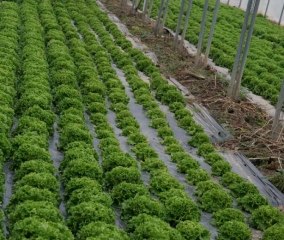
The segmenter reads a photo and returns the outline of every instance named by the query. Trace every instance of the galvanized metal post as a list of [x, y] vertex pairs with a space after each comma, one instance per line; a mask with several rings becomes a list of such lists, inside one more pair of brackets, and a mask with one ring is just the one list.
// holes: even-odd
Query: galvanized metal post
[[277, 127], [279, 123], [280, 113], [281, 115], [281, 110], [283, 105], [284, 99], [284, 80], [283, 78], [282, 85], [278, 101], [276, 107], [275, 115], [273, 119], [273, 121], [271, 133], [272, 138], [276, 138], [278, 137], [276, 133]]
[[250, 16], [251, 8], [253, 0], [249, 0], [247, 7], [243, 25], [237, 50], [234, 63], [232, 72], [231, 77], [231, 79], [228, 90], [228, 95], [231, 96], [234, 88], [236, 78], [237, 70], [238, 72], [239, 63], [243, 47], [243, 45], [247, 29], [249, 17]]
[[167, 0], [164, 12], [163, 14], [162, 25], [160, 26], [158, 34], [161, 34], [163, 30], [166, 20], [168, 10], [169, 6], [170, 0]]
[[233, 99], [237, 99], [239, 91], [241, 84], [241, 82], [245, 65], [248, 53], [252, 35], [253, 33], [254, 26], [256, 19], [260, 2], [260, 0], [256, 0], [255, 3], [249, 29], [248, 35], [246, 41], [246, 43], [242, 58], [240, 65], [240, 68], [237, 76], [236, 81], [235, 87], [233, 91], [232, 96]]
[[178, 21], [175, 34], [174, 41], [174, 47], [176, 48], [178, 43], [180, 28], [182, 18], [184, 10], [185, 0], [182, 0], [180, 9]]
[[278, 24], [279, 26], [281, 23], [284, 9], [284, 5], [283, 5], [281, 13]]
[[162, 16], [162, 12], [164, 4], [164, 0], [161, 0], [161, 3], [159, 8], [158, 17], [156, 21], [156, 24], [154, 32], [157, 34], [157, 33], [159, 29], [161, 16]]
[[207, 65], [208, 58], [211, 46], [213, 36], [216, 22], [217, 20], [218, 13], [220, 4], [220, 0], [216, 0], [216, 2], [213, 18], [212, 20], [210, 32], [207, 44], [206, 51], [205, 50], [204, 64]]
[[185, 37], [188, 25], [190, 14], [191, 9], [192, 5], [192, 0], [189, 0], [188, 5], [186, 16], [184, 24], [183, 31], [181, 38], [181, 42], [183, 42], [185, 39]]
[[197, 48], [197, 52], [196, 56], [195, 65], [197, 65], [199, 61], [199, 59], [201, 55], [202, 41], [203, 43], [204, 32], [206, 20], [207, 11], [208, 7], [208, 4], [209, 0], [205, 0], [205, 2], [203, 10], [202, 20], [200, 28], [199, 39]]
[[231, 0], [228, 0], [227, 5], [229, 5], [230, 1]]
[[145, 20], [146, 23], [148, 24], [150, 20], [152, 9], [153, 4], [154, 0], [150, 0], [150, 5], [147, 10]]
[[240, 8], [242, 3], [242, 0], [240, 0], [238, 8]]
[[148, 0], [145, 0], [143, 4], [143, 15], [145, 16], [148, 5]]
[[268, 0], [268, 1], [265, 12], [264, 17], [266, 17], [268, 9], [270, 2], [270, 0]]

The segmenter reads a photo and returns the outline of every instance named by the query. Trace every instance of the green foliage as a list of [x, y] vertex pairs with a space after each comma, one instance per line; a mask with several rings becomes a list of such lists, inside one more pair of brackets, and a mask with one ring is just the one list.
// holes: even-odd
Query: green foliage
[[72, 192], [78, 189], [84, 189], [82, 188], [88, 189], [92, 189], [93, 193], [94, 193], [94, 190], [98, 190], [96, 191], [95, 192], [97, 193], [101, 191], [102, 191], [102, 186], [95, 180], [91, 178], [85, 177], [74, 177], [66, 184], [65, 189], [65, 199], [69, 200], [68, 199]]
[[107, 239], [124, 240], [128, 240], [129, 238], [125, 232], [117, 227], [113, 225], [102, 222], [92, 222], [85, 226], [84, 225], [78, 234], [77, 237], [78, 240], [92, 239], [90, 238], [99, 239]]
[[82, 101], [79, 100], [74, 98], [65, 98], [59, 102], [56, 107], [56, 111], [61, 114], [66, 110], [72, 107], [73, 108], [74, 108], [80, 111], [83, 111], [83, 105]]
[[138, 128], [134, 126], [129, 126], [125, 128], [122, 130], [122, 131], [121, 135], [126, 136], [128, 136], [134, 133], [139, 133], [139, 128]]
[[201, 218], [201, 214], [196, 203], [191, 199], [182, 197], [181, 197], [176, 196], [168, 198], [165, 202], [165, 217], [166, 221], [170, 223], [170, 225], [175, 226], [180, 222], [182, 221], [189, 220], [198, 222]]
[[111, 153], [103, 158], [102, 164], [102, 168], [104, 172], [108, 172], [112, 170], [114, 168], [118, 166], [127, 167], [132, 167], [130, 166], [137, 167], [137, 161], [130, 156], [129, 154], [121, 153]]
[[216, 152], [213, 152], [209, 154], [205, 157], [205, 162], [209, 164], [209, 165], [213, 165], [214, 163], [218, 161], [222, 161], [223, 160], [224, 162], [224, 158]]
[[97, 192], [97, 189], [90, 189], [89, 187], [85, 187], [85, 188], [78, 189], [73, 191], [66, 205], [66, 208], [68, 212], [72, 207], [82, 203], [83, 202], [94, 203], [98, 203], [109, 208], [112, 204], [113, 203], [111, 198], [110, 195], [104, 192]]
[[264, 232], [262, 238], [262, 240], [278, 240], [282, 238], [284, 234], [284, 225], [282, 224], [276, 224], [271, 227], [267, 228]]
[[215, 150], [212, 144], [210, 143], [203, 143], [205, 144], [201, 144], [198, 149], [197, 154], [200, 156], [205, 157], [209, 154], [213, 152], [215, 152]]
[[163, 240], [183, 240], [183, 238], [178, 231], [170, 227], [170, 225], [159, 218], [154, 216], [150, 216], [146, 214], [141, 214], [136, 217], [133, 217], [129, 222], [127, 226], [127, 231], [131, 233], [130, 234], [131, 239], [140, 240], [148, 239]]
[[164, 139], [165, 137], [174, 136], [174, 134], [171, 128], [167, 127], [160, 127], [162, 128], [158, 128], [158, 136]]
[[21, 179], [26, 175], [30, 174], [31, 173], [48, 173], [52, 175], [54, 175], [56, 170], [54, 166], [50, 163], [45, 162], [41, 160], [32, 160], [22, 163], [20, 167], [15, 173], [14, 181], [16, 182]]
[[169, 127], [169, 125], [167, 121], [163, 118], [156, 118], [152, 120], [151, 119], [150, 126], [156, 129], [158, 129], [164, 127]]
[[170, 190], [172, 188], [180, 189], [184, 189], [183, 185], [182, 185], [171, 175], [167, 172], [163, 170], [157, 170], [159, 171], [155, 171], [151, 172], [151, 175], [150, 182], [149, 188], [151, 192], [158, 195], [163, 192]]
[[226, 173], [231, 171], [232, 167], [231, 166], [229, 163], [223, 160], [219, 161], [218, 161], [213, 164], [211, 169], [212, 171], [212, 175], [218, 176], [222, 176]]
[[208, 172], [205, 170], [200, 168], [198, 169], [189, 169], [187, 172], [186, 179], [189, 184], [194, 185], [198, 184], [199, 182], [204, 181], [210, 180], [210, 176]]
[[102, 181], [102, 170], [95, 159], [92, 161], [88, 161], [81, 159], [77, 159], [79, 160], [74, 160], [69, 162], [67, 167], [64, 170], [62, 176], [63, 181], [66, 183], [71, 179], [75, 177], [88, 177], [97, 181], [100, 182]]
[[122, 220], [129, 221], [132, 217], [137, 216], [140, 214], [144, 213], [151, 216], [156, 216], [160, 218], [163, 218], [164, 214], [164, 206], [158, 201], [154, 199], [147, 195], [137, 195], [132, 198], [125, 200], [122, 204], [122, 208], [121, 206], [122, 211], [121, 218]]
[[261, 195], [259, 194], [248, 194], [241, 198], [237, 199], [237, 204], [240, 209], [241, 207], [241, 209], [251, 213], [258, 208], [263, 205], [268, 205], [268, 200]]
[[184, 151], [183, 147], [178, 144], [173, 144], [169, 145], [168, 147], [166, 147], [164, 151], [166, 152], [164, 153], [170, 154], [171, 156], [171, 154]]
[[214, 189], [222, 189], [220, 185], [214, 181], [212, 180], [208, 180], [206, 181], [202, 181], [198, 183], [196, 188], [194, 192], [194, 194], [198, 196], [199, 197], [203, 195], [206, 191]]
[[244, 181], [244, 179], [237, 174], [233, 172], [228, 172], [224, 174], [220, 180], [220, 183], [225, 187], [229, 187], [233, 184], [235, 184], [240, 183]]
[[46, 189], [41, 189], [29, 186], [24, 186], [22, 187], [17, 189], [13, 194], [10, 200], [10, 202], [8, 206], [8, 210], [12, 208], [12, 207], [29, 200], [38, 202], [39, 201], [46, 201], [51, 203], [56, 206], [58, 206], [59, 196], [58, 194], [53, 193]]
[[129, 100], [129, 97], [122, 91], [118, 91], [116, 92], [112, 92], [111, 95], [110, 93], [108, 97], [110, 102], [115, 104], [116, 103], [121, 103], [128, 104]]
[[65, 128], [63, 127], [70, 123], [74, 123], [80, 125], [84, 125], [84, 119], [77, 115], [69, 113], [62, 115], [62, 118], [61, 116], [60, 121], [58, 125], [59, 128]]
[[91, 103], [87, 106], [88, 113], [89, 112], [91, 114], [100, 113], [106, 115], [108, 112], [106, 108], [104, 103], [97, 102], [93, 102]]
[[190, 221], [186, 220], [186, 221], [179, 222], [179, 223], [176, 227], [176, 228], [181, 234], [185, 240], [194, 240], [192, 239], [201, 240], [210, 240], [210, 231], [206, 229], [203, 225], [197, 222]]
[[105, 123], [109, 122], [108, 121], [107, 118], [104, 114], [100, 113], [94, 113], [96, 114], [91, 114], [90, 119], [93, 124], [98, 125]]
[[173, 136], [168, 136], [164, 138], [163, 141], [159, 142], [163, 145], [168, 146], [172, 144], [177, 144], [180, 142]]
[[17, 222], [16, 222], [12, 229], [11, 234], [13, 240], [34, 239], [58, 240], [73, 240], [74, 238], [71, 232], [70, 231], [64, 224], [60, 223], [50, 222], [40, 218], [34, 217], [29, 217]]
[[191, 146], [195, 147], [199, 147], [202, 144], [206, 143], [210, 143], [210, 140], [208, 136], [204, 133], [196, 133], [188, 142]]
[[9, 139], [2, 133], [0, 133], [0, 148], [2, 151], [4, 155], [7, 159], [9, 158], [12, 147]]
[[110, 105], [110, 109], [117, 113], [118, 113], [124, 110], [129, 110], [129, 107], [126, 105], [122, 103], [113, 103]]
[[121, 205], [123, 202], [138, 195], [147, 195], [148, 197], [149, 193], [148, 190], [145, 185], [141, 184], [138, 184], [123, 182], [113, 187], [111, 192], [111, 196], [115, 204]]
[[138, 133], [133, 133], [129, 135], [128, 134], [127, 143], [130, 145], [136, 145], [140, 143], [147, 143], [147, 137], [142, 134], [137, 132]]
[[263, 231], [272, 226], [279, 223], [283, 224], [284, 220], [284, 216], [280, 211], [280, 210], [276, 208], [269, 205], [263, 205], [265, 206], [260, 206], [257, 210], [253, 211], [253, 212], [250, 219], [250, 224], [252, 227]]
[[123, 182], [137, 184], [141, 183], [140, 177], [141, 179], [141, 174], [139, 170], [137, 168], [133, 167], [128, 167], [130, 168], [124, 167], [119, 166], [117, 167], [116, 167], [109, 172], [106, 173], [104, 181], [105, 185], [106, 188], [110, 189], [119, 184]]
[[138, 143], [132, 150], [135, 154], [137, 159], [142, 160], [144, 160], [148, 158], [157, 158], [158, 156], [158, 155], [151, 146], [147, 143]]
[[119, 122], [117, 125], [118, 128], [125, 129], [127, 127], [132, 126], [137, 128], [138, 130], [139, 128], [139, 124], [137, 120], [133, 117], [127, 117], [125, 118], [120, 121]]
[[119, 121], [127, 117], [132, 117], [132, 113], [128, 110], [123, 110], [119, 112], [116, 114], [116, 120]]
[[118, 147], [119, 149], [119, 143], [117, 139], [113, 137], [109, 137], [107, 138], [101, 139], [99, 143], [99, 148], [102, 150], [104, 150], [108, 148], [109, 147]]
[[188, 194], [182, 189], [178, 189], [172, 188], [167, 191], [163, 192], [159, 194], [159, 200], [163, 203], [165, 203], [168, 199], [173, 197], [184, 198], [189, 198]]
[[200, 167], [200, 163], [194, 159], [189, 156], [191, 155], [187, 155], [187, 156], [179, 161], [178, 162], [177, 167], [177, 171], [181, 173], [187, 173], [188, 170], [193, 169], [198, 169]]
[[229, 240], [227, 239], [234, 240], [248, 240], [252, 239], [252, 234], [250, 230], [245, 223], [236, 221], [230, 221], [225, 223], [218, 229], [219, 234], [217, 238], [219, 240]]
[[259, 193], [257, 187], [251, 183], [244, 181], [240, 183], [236, 183], [229, 186], [229, 188], [231, 191], [232, 196], [240, 198], [245, 196], [247, 194], [255, 194]]
[[148, 113], [145, 115], [151, 119], [162, 118], [166, 119], [164, 118], [166, 117], [165, 113], [164, 113], [158, 108], [154, 108], [156, 109], [152, 109], [146, 112]]
[[169, 103], [169, 108], [171, 112], [175, 113], [175, 112], [184, 108], [184, 104], [181, 102], [174, 102], [170, 104]]
[[44, 161], [50, 163], [52, 162], [49, 152], [45, 149], [31, 144], [22, 144], [14, 154], [13, 159], [12, 168], [14, 169], [19, 168], [20, 165], [24, 162], [35, 159]]
[[100, 221], [109, 224], [114, 224], [115, 222], [115, 215], [113, 211], [109, 208], [99, 203], [84, 202], [80, 204], [75, 206], [70, 209], [69, 217], [67, 221], [67, 225], [71, 231], [75, 233], [79, 231], [84, 226], [92, 222]]
[[44, 201], [40, 201], [38, 202], [30, 201], [29, 200], [22, 203], [18, 204], [13, 212], [9, 214], [8, 219], [9, 219], [9, 223], [13, 225], [17, 222], [29, 217], [36, 217], [44, 219], [47, 221], [59, 223], [63, 221], [62, 217], [59, 210], [51, 203]]
[[52, 192], [57, 193], [59, 190], [59, 183], [56, 178], [52, 174], [48, 173], [28, 173], [30, 174], [26, 175], [21, 179], [15, 183], [14, 188], [15, 191], [20, 188], [24, 186], [28, 186], [35, 187], [41, 189], [46, 189]]
[[233, 200], [231, 196], [228, 193], [221, 189], [213, 189], [205, 192], [202, 196], [198, 197], [198, 203], [199, 201], [201, 205], [200, 208], [207, 212], [215, 212], [219, 210], [232, 207]]
[[184, 159], [191, 159], [192, 157], [188, 154], [183, 151], [181, 152], [173, 153], [171, 156], [171, 161], [177, 163], [178, 163]]
[[213, 226], [219, 227], [223, 225], [225, 223], [231, 221], [236, 221], [245, 223], [246, 219], [246, 217], [244, 214], [244, 213], [237, 209], [230, 208], [226, 208], [213, 213], [211, 222]]
[[154, 170], [167, 170], [167, 168], [163, 161], [157, 158], [147, 158], [146, 160], [141, 162], [141, 167], [143, 171], [147, 171], [150, 172]]
[[[187, 126], [186, 125], [182, 123], [184, 122], [187, 122], [192, 123], [192, 115], [190, 111], [183, 108], [181, 109], [180, 109], [176, 111], [175, 112], [175, 117], [178, 121], [179, 119], [179, 123], [183, 126], [183, 125]], [[184, 119], [185, 119], [184, 121], [180, 121], [180, 120]]]

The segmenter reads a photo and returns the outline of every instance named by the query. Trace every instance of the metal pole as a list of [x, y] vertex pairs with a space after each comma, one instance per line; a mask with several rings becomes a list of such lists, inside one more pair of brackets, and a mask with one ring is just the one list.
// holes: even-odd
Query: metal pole
[[242, 0], [240, 0], [238, 8], [240, 8], [242, 3]]
[[208, 40], [206, 49], [205, 53], [204, 64], [207, 65], [208, 58], [211, 46], [213, 36], [214, 32], [215, 26], [217, 19], [220, 3], [220, 0], [216, 0], [216, 2], [213, 18], [212, 20], [210, 32]]
[[181, 42], [183, 42], [185, 38], [186, 33], [188, 25], [190, 14], [192, 4], [192, 0], [189, 0], [188, 5], [186, 16], [184, 24], [183, 31], [181, 39]]
[[150, 5], [147, 11], [146, 17], [145, 20], [146, 23], [150, 23], [149, 22], [151, 15], [151, 14], [153, 3], [154, 0], [150, 0]]
[[284, 5], [283, 5], [281, 13], [278, 24], [279, 26], [281, 23], [284, 9]]
[[282, 85], [279, 97], [276, 108], [275, 115], [273, 120], [272, 129], [272, 138], [278, 137], [276, 135], [276, 130], [278, 125], [281, 112], [282, 107], [284, 100], [284, 80], [283, 78]]
[[253, 31], [255, 22], [257, 15], [260, 2], [260, 0], [256, 0], [252, 17], [248, 34], [244, 51], [241, 62], [241, 67], [240, 65], [239, 73], [236, 79], [235, 89], [234, 90], [232, 96], [233, 99], [237, 99], [241, 83], [241, 81], [245, 65], [247, 57]]
[[205, 4], [204, 4], [202, 20], [200, 30], [198, 45], [197, 50], [195, 65], [197, 65], [201, 54], [202, 42], [203, 42], [204, 32], [205, 27], [206, 19], [208, 4], [209, 1], [207, 0], [205, 0]]
[[268, 9], [270, 2], [270, 0], [268, 0], [268, 2], [265, 12], [264, 17], [266, 17]]
[[227, 5], [229, 5], [230, 1], [231, 0], [228, 0]]
[[145, 18], [146, 11], [148, 6], [148, 0], [145, 0], [143, 6], [143, 14]]
[[167, 0], [166, 5], [163, 16], [162, 24], [159, 30], [159, 34], [161, 34], [163, 30], [165, 23], [167, 15], [169, 5], [170, 1], [171, 0]]
[[162, 13], [164, 2], [164, 0], [161, 0], [161, 3], [159, 8], [158, 17], [156, 23], [155, 29], [155, 33], [157, 33], [159, 28], [161, 15]]
[[176, 48], [178, 41], [179, 32], [180, 30], [180, 26], [184, 10], [185, 0], [182, 0], [182, 1], [180, 9], [178, 21], [176, 29], [176, 31], [174, 39], [174, 47]]
[[237, 50], [235, 59], [231, 76], [231, 79], [228, 90], [228, 95], [231, 96], [235, 84], [235, 80], [239, 64], [239, 62], [242, 50], [247, 28], [249, 18], [251, 9], [252, 3], [253, 0], [249, 0], [243, 24], [239, 42]]

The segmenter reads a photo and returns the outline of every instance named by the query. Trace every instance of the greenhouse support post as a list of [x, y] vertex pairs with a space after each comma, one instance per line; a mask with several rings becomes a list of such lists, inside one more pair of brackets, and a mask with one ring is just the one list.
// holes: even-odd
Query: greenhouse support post
[[209, 0], [205, 0], [205, 4], [204, 5], [202, 19], [200, 29], [198, 44], [197, 48], [197, 52], [196, 56], [195, 65], [197, 65], [199, 61], [199, 59], [201, 55], [202, 46], [204, 35], [205, 25], [206, 21], [206, 17], [207, 13], [208, 5]]
[[278, 25], [280, 25], [282, 20], [284, 8], [284, 3], [282, 9], [281, 14], [279, 20]]
[[184, 24], [183, 31], [181, 39], [182, 44], [184, 42], [187, 29], [190, 15], [191, 8], [192, 4], [192, 0], [189, 0], [188, 5], [186, 16]]
[[240, 87], [244, 69], [247, 57], [253, 31], [255, 22], [257, 15], [260, 2], [260, 0], [256, 0], [254, 5], [253, 8], [253, 13], [250, 24], [249, 29], [248, 35], [247, 37], [244, 51], [240, 65], [240, 68], [236, 78], [236, 82], [235, 87], [233, 91], [232, 97], [233, 99], [237, 99]]
[[143, 4], [143, 15], [147, 14], [146, 13], [146, 12], [148, 5], [148, 0], [145, 0]]
[[181, 23], [184, 10], [185, 0], [182, 0], [180, 9], [178, 21], [176, 29], [176, 31], [174, 39], [174, 48], [176, 48], [178, 43], [180, 28]]
[[268, 1], [265, 12], [264, 17], [266, 17], [268, 9], [270, 2], [270, 0], [268, 0]]
[[220, 0], [216, 0], [216, 2], [213, 18], [212, 20], [210, 32], [208, 40], [206, 49], [205, 53], [204, 64], [207, 65], [207, 63], [208, 59], [211, 46], [213, 36], [214, 32], [215, 26], [217, 19], [220, 3]]
[[243, 24], [239, 42], [235, 58], [231, 76], [231, 79], [228, 90], [228, 95], [231, 96], [234, 88], [236, 78], [237, 70], [238, 72], [239, 63], [242, 52], [244, 42], [247, 29], [248, 23], [249, 18], [252, 4], [253, 0], [249, 0], [247, 7], [245, 16]]
[[146, 11], [146, 14], [144, 19], [147, 24], [149, 23], [152, 10], [152, 8], [154, 0], [150, 0], [150, 5], [149, 3]]
[[238, 8], [240, 8], [242, 3], [242, 0], [240, 0]]
[[154, 31], [156, 35], [158, 35], [162, 34], [166, 19], [167, 14], [170, 1], [171, 0], [166, 0], [166, 2], [165, 7], [164, 4], [165, 1], [163, 0], [162, 0], [160, 5], [158, 17], [156, 23], [155, 29]]
[[276, 107], [275, 115], [273, 121], [271, 133], [272, 138], [278, 138], [277, 129], [279, 123], [279, 119], [281, 114], [281, 110], [283, 105], [284, 99], [284, 80], [283, 78], [282, 85], [278, 101]]

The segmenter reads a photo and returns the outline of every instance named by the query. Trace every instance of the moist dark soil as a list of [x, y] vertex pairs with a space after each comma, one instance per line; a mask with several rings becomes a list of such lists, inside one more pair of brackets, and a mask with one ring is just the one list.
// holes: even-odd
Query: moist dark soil
[[[187, 51], [174, 49], [173, 44], [173, 37], [165, 30], [163, 36], [156, 37], [153, 31], [153, 23], [145, 24], [142, 20], [141, 14], [137, 13], [134, 15], [130, 14], [131, 8], [129, 7], [122, 9], [120, 4], [120, 0], [103, 0], [104, 5], [122, 21], [133, 35], [141, 40], [151, 51], [155, 53], [159, 61], [158, 66], [162, 74], [166, 77], [173, 77], [189, 90], [194, 97], [189, 104], [194, 102], [201, 104], [206, 107], [219, 124], [226, 128], [228, 132], [234, 136], [234, 139], [220, 143], [215, 147], [229, 151], [239, 151], [246, 155], [252, 162], [264, 175], [270, 179], [275, 176], [282, 170], [284, 155], [284, 132], [282, 127], [279, 127], [279, 137], [273, 139], [271, 135], [272, 119], [261, 109], [257, 105], [252, 103], [246, 98], [245, 94], [240, 94], [239, 98], [236, 102], [227, 96], [228, 81], [219, 76], [211, 67], [196, 66], [194, 57], [190, 56]], [[284, 184], [284, 175], [281, 184]]]

